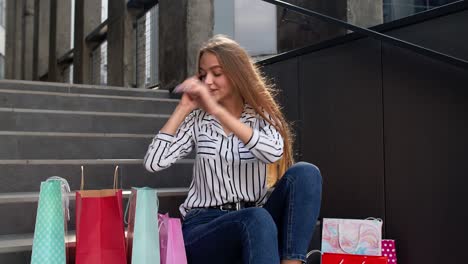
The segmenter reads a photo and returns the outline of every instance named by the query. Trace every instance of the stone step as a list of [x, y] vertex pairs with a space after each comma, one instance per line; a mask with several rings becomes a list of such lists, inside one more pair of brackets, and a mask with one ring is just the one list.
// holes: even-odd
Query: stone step
[[[0, 236], [7, 235], [34, 233], [34, 229], [38, 204], [37, 199], [38, 193], [32, 194], [19, 193], [15, 198], [12, 194], [4, 195], [0, 195], [0, 200], [9, 200], [9, 203], [0, 203], [0, 215], [3, 215], [0, 219]], [[180, 188], [175, 189], [168, 189], [165, 195], [163, 190], [158, 191], [159, 208], [159, 212], [165, 213], [167, 212], [174, 217], [180, 217], [180, 214], [178, 210], [179, 205], [182, 204], [185, 199], [188, 189]], [[70, 211], [70, 220], [67, 226], [69, 230], [76, 230], [75, 219], [75, 200], [71, 198], [69, 207]], [[126, 190], [123, 201], [123, 210], [125, 211], [127, 204], [129, 191]], [[24, 200], [29, 202], [21, 202], [21, 195], [24, 195]], [[74, 193], [70, 196], [74, 199]]]
[[61, 133], [39, 132], [0, 131], [0, 159], [139, 159], [143, 158], [154, 135], [138, 134], [121, 134], [99, 133]]
[[75, 111], [53, 110], [29, 109], [7, 108], [0, 108], [0, 131], [19, 131], [42, 132], [57, 132], [94, 133], [113, 133], [146, 134], [156, 134], [168, 119], [169, 115], [162, 114], [150, 114], [111, 112], [97, 112]]
[[142, 97], [159, 98], [175, 98], [180, 97], [176, 94], [172, 94], [167, 90], [132, 88], [128, 88], [108, 86], [73, 84], [64, 83], [42, 82], [33, 81], [13, 80], [0, 80], [0, 89], [5, 89], [21, 91], [31, 91], [54, 92], [62, 93], [83, 94], [109, 95]]
[[40, 190], [40, 183], [48, 178], [52, 176], [58, 176], [67, 180], [70, 186], [71, 190], [79, 190], [81, 181], [81, 166], [84, 166], [85, 185], [85, 189], [97, 189], [112, 188], [113, 182], [113, 176], [115, 165], [119, 165], [119, 186], [124, 189], [128, 189], [132, 187], [147, 186], [154, 188], [166, 188], [189, 187], [192, 177], [192, 169], [194, 161], [190, 159], [182, 159], [167, 169], [153, 173], [148, 172], [144, 167], [142, 159], [135, 159], [131, 160], [0, 160], [0, 180], [2, 183], [0, 186], [0, 196], [13, 192], [36, 192]]
[[171, 114], [180, 100], [176, 99], [164, 98], [155, 98], [128, 96], [105, 95], [83, 94], [31, 91], [0, 89], [0, 107], [5, 108], [19, 108], [51, 110], [85, 111], [104, 112], [117, 112], [134, 113], [157, 114]]
[[[0, 160], [18, 160], [41, 159], [55, 159], [59, 160], [68, 159], [142, 159], [146, 153], [149, 145], [155, 135], [149, 134], [121, 134], [97, 133], [33, 132], [11, 131], [0, 131]], [[186, 158], [193, 158], [194, 154], [189, 154]]]

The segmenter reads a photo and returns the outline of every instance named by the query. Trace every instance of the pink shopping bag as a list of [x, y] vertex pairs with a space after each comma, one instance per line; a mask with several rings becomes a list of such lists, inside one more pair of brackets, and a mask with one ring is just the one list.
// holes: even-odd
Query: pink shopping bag
[[168, 214], [158, 214], [159, 225], [160, 245], [160, 258], [161, 264], [187, 264], [187, 260], [184, 243], [182, 231], [182, 227], [180, 219], [176, 218], [170, 218]]
[[383, 239], [382, 242], [382, 256], [384, 256], [388, 257], [388, 263], [391, 264], [397, 264], [396, 249], [395, 245], [395, 241], [390, 239]]

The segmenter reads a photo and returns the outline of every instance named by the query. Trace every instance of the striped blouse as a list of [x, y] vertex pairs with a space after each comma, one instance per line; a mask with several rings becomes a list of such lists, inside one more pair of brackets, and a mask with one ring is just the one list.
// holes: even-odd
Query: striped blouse
[[171, 135], [160, 132], [155, 136], [147, 151], [144, 161], [144, 165], [148, 171], [153, 172], [167, 168], [175, 162], [188, 154], [195, 148], [196, 156], [193, 171], [193, 177], [186, 200], [180, 207], [180, 211], [183, 216], [192, 208], [201, 208], [242, 201], [247, 202], [255, 202], [258, 206], [263, 205], [266, 201], [267, 188], [266, 183], [266, 164], [275, 162], [281, 158], [283, 153], [283, 140], [279, 132], [259, 115], [255, 111], [252, 107], [246, 104], [239, 120], [253, 129], [253, 133], [249, 141], [245, 144], [235, 134], [226, 135], [220, 123], [216, 118], [200, 109], [192, 111], [185, 119], [179, 127], [175, 135]]

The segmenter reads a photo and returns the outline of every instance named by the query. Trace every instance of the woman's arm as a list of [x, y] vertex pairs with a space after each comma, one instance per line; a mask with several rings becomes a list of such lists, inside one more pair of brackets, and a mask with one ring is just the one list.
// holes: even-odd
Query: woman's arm
[[149, 147], [144, 159], [144, 163], [145, 167], [148, 171], [153, 172], [161, 170], [171, 166], [174, 162], [188, 154], [191, 150], [193, 146], [192, 126], [194, 125], [194, 115], [188, 115], [198, 106], [186, 95], [184, 95], [175, 110], [166, 123], [153, 140]]
[[213, 97], [209, 94], [208, 89], [204, 84], [193, 78], [187, 80], [182, 84], [184, 92], [197, 102], [201, 108], [218, 119], [224, 127], [233, 132], [246, 146], [252, 153], [256, 157], [266, 163], [272, 163], [280, 159], [283, 153], [283, 139], [278, 131], [272, 126], [264, 120], [260, 118], [257, 127], [259, 129], [253, 129], [242, 122], [228, 111], [221, 105], [215, 101]]

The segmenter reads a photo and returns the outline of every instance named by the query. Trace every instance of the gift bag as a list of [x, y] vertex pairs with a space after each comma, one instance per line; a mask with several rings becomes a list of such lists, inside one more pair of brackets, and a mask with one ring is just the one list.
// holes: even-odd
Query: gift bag
[[68, 201], [65, 191], [70, 191], [66, 180], [58, 177], [52, 177], [41, 183], [38, 204], [35, 227], [33, 241], [31, 259], [32, 264], [38, 263], [65, 264], [66, 260], [65, 239], [66, 221], [69, 220], [68, 207], [68, 203], [63, 201]]
[[322, 264], [388, 264], [388, 260], [387, 257], [381, 256], [370, 256], [358, 255], [342, 254], [324, 253], [322, 256]]
[[129, 216], [127, 238], [127, 256], [129, 263], [138, 264], [147, 264], [160, 263], [160, 257], [159, 253], [160, 247], [159, 242], [158, 219], [158, 200], [156, 190], [151, 188], [143, 187], [145, 188], [132, 188], [131, 194], [127, 208], [129, 208]]
[[161, 264], [187, 264], [187, 260], [183, 238], [181, 222], [179, 218], [170, 218], [168, 214], [163, 215], [159, 213], [159, 224], [160, 246]]
[[397, 262], [396, 252], [395, 241], [393, 240], [388, 239], [384, 239], [383, 241], [382, 239], [382, 256], [384, 256], [388, 257], [388, 260], [389, 264], [396, 264]]
[[116, 166], [114, 176], [114, 189], [100, 190], [89, 190], [83, 191], [84, 184], [83, 167], [82, 168], [81, 190], [76, 193], [76, 264], [105, 264], [109, 263], [116, 264], [126, 264], [126, 249], [123, 220], [122, 199], [122, 190], [117, 189], [118, 166]]
[[361, 255], [381, 256], [382, 225], [382, 221], [379, 219], [368, 219], [364, 220], [354, 219], [339, 219], [323, 218], [322, 241], [322, 251], [328, 253], [354, 254]]

